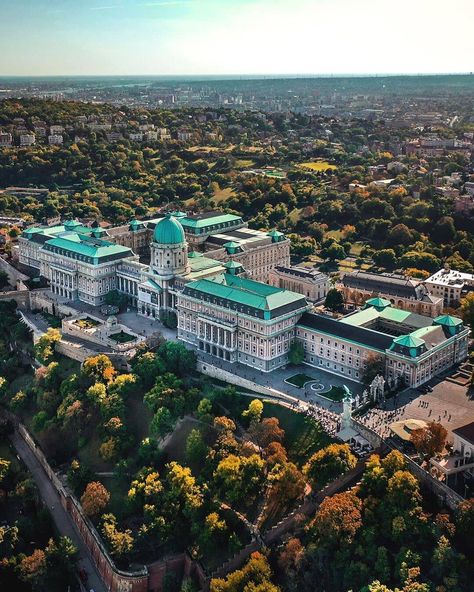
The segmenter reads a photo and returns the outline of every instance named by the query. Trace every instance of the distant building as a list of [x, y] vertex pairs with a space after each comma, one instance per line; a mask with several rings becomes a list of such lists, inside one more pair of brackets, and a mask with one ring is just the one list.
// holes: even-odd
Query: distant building
[[273, 268], [269, 273], [269, 283], [280, 288], [293, 291], [302, 294], [311, 302], [320, 302], [324, 300], [330, 287], [329, 277], [323, 273], [313, 269], [307, 269], [300, 267], [286, 267], [278, 265]]
[[5, 147], [10, 147], [12, 146], [13, 138], [11, 133], [5, 132], [0, 132], [0, 148]]
[[450, 269], [448, 265], [425, 280], [425, 284], [432, 295], [442, 298], [445, 306], [457, 306], [464, 294], [471, 290], [474, 290], [474, 274], [461, 272]]
[[59, 134], [54, 134], [56, 135], [49, 135], [48, 137], [48, 141], [49, 145], [62, 145], [63, 143], [63, 136]]
[[397, 274], [374, 273], [362, 271], [358, 271], [343, 275], [340, 283], [340, 287], [344, 294], [346, 303], [358, 306], [368, 298], [379, 296], [388, 300], [396, 307], [407, 311], [432, 317], [439, 316], [443, 309], [443, 298], [430, 293], [422, 280]]
[[34, 134], [21, 134], [20, 137], [20, 146], [31, 146], [35, 144], [36, 142], [36, 138]]

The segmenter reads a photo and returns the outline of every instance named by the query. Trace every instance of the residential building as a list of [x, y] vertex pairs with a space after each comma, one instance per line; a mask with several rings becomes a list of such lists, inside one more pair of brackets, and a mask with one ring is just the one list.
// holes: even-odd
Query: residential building
[[6, 147], [10, 147], [12, 146], [13, 138], [11, 133], [7, 132], [0, 132], [0, 148]]
[[474, 274], [456, 271], [449, 268], [449, 266], [445, 266], [442, 270], [440, 270], [425, 280], [425, 284], [431, 294], [438, 297], [443, 298], [444, 306], [457, 306], [464, 295], [469, 291], [474, 290]]
[[56, 134], [54, 135], [49, 135], [48, 137], [48, 141], [49, 145], [62, 145], [63, 143], [63, 136], [60, 134]]
[[30, 133], [25, 133], [27, 134], [21, 134], [20, 137], [20, 146], [24, 147], [33, 145], [36, 143], [36, 139], [35, 135]]

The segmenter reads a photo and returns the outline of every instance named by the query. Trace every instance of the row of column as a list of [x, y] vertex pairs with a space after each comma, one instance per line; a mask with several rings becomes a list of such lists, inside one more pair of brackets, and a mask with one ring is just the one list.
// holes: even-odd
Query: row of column
[[198, 322], [198, 332], [199, 338], [211, 343], [230, 349], [235, 349], [235, 332], [223, 328], [209, 323]]
[[137, 282], [131, 280], [123, 277], [119, 275], [117, 279], [118, 281], [118, 290], [125, 293], [134, 295], [138, 295], [138, 286]]

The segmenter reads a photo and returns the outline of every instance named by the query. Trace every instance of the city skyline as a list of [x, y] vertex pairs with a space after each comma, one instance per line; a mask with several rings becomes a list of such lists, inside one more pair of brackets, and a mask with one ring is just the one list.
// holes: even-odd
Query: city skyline
[[[4, 25], [0, 42], [0, 76], [134, 75], [197, 76], [219, 75], [252, 76], [419, 74], [469, 72], [473, 69], [469, 43], [469, 27], [474, 18], [474, 6], [467, 0], [456, 0], [450, 5], [464, 17], [451, 28], [443, 11], [445, 2], [422, 0], [415, 4], [402, 0], [395, 9], [385, 1], [365, 0], [355, 3], [344, 0], [294, 0], [241, 0], [234, 2], [218, 2], [214, 0], [85, 0], [79, 4], [68, 0], [0, 0], [0, 8]], [[29, 42], [18, 44], [19, 30]], [[446, 47], [456, 47], [456, 51], [446, 51]]]

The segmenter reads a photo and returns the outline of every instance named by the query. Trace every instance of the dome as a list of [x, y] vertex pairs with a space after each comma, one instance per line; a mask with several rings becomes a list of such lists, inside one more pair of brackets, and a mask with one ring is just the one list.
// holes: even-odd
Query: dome
[[158, 222], [154, 230], [153, 241], [160, 244], [167, 245], [172, 245], [184, 243], [185, 239], [184, 229], [178, 220], [170, 214], [167, 214], [163, 219]]

